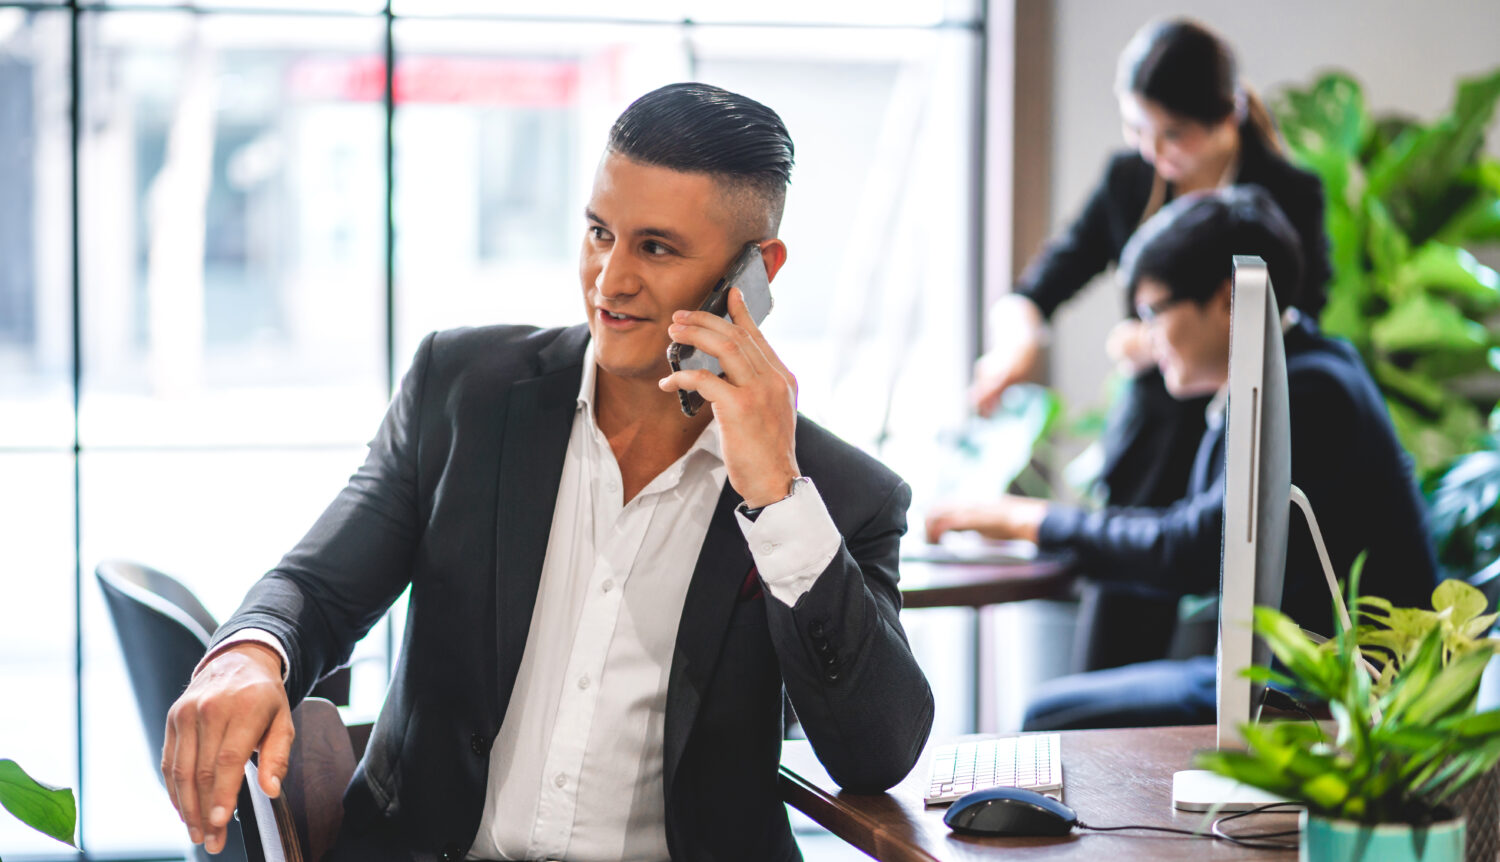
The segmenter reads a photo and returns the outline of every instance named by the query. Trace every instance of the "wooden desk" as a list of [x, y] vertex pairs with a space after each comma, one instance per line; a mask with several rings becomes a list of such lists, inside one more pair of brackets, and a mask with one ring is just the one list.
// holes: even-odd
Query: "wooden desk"
[[989, 616], [983, 612], [983, 606], [1035, 599], [1061, 599], [1071, 597], [1077, 562], [1071, 556], [1048, 554], [1033, 560], [999, 564], [902, 561], [900, 567], [903, 608], [971, 607], [975, 611], [972, 661], [974, 708], [971, 729], [977, 732], [992, 732], [998, 729], [995, 701], [994, 635]]
[[912, 609], [961, 606], [974, 607], [1040, 598], [1064, 598], [1070, 595], [1076, 568], [1073, 558], [1060, 555], [1047, 555], [1036, 560], [1006, 564], [981, 564], [902, 561], [900, 567], [903, 607]]
[[[779, 782], [783, 799], [849, 843], [884, 862], [997, 859], [1016, 860], [1105, 859], [1117, 862], [1128, 860], [1192, 860], [1196, 862], [1248, 859], [1279, 862], [1296, 858], [1296, 850], [1277, 852], [1240, 848], [1223, 841], [1147, 832], [1101, 833], [1076, 830], [1065, 838], [979, 838], [956, 835], [941, 821], [946, 807], [925, 808], [923, 798], [929, 767], [926, 752], [911, 775], [885, 795], [842, 794], [823, 769], [806, 741], [785, 741]], [[1193, 751], [1214, 745], [1213, 726], [1077, 731], [1063, 733], [1064, 801], [1076, 810], [1081, 821], [1101, 826], [1136, 824], [1197, 828], [1203, 825], [1202, 815], [1175, 811], [1170, 804], [1172, 772], [1189, 767]], [[1228, 827], [1237, 833], [1296, 827], [1294, 813], [1251, 817]]]

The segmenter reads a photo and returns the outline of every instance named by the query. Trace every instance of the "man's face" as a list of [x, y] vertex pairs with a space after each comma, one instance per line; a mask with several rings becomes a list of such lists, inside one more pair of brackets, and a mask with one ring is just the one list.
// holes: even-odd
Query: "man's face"
[[710, 176], [643, 164], [609, 152], [598, 167], [586, 213], [587, 224], [580, 254], [580, 276], [597, 363], [602, 373], [620, 378], [657, 380], [671, 372], [665, 354], [670, 341], [666, 333], [673, 311], [697, 308], [748, 237], [738, 238], [719, 184]]
[[1153, 352], [1164, 378], [1167, 390], [1175, 398], [1184, 399], [1216, 392], [1227, 382], [1230, 332], [1230, 296], [1228, 282], [1203, 305], [1191, 300], [1175, 299], [1164, 283], [1144, 276], [1138, 284], [1135, 296], [1137, 312], [1147, 329]]

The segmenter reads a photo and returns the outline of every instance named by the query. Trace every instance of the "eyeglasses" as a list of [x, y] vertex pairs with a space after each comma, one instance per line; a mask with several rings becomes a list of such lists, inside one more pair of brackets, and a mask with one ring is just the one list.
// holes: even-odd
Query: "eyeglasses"
[[1137, 317], [1143, 324], [1150, 325], [1163, 313], [1172, 307], [1184, 301], [1184, 297], [1169, 297], [1153, 303], [1137, 303], [1134, 310]]

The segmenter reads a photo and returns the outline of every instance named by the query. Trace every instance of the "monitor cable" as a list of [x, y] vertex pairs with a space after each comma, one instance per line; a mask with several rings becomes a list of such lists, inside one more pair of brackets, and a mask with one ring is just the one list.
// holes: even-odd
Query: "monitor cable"
[[1233, 834], [1223, 829], [1223, 823], [1261, 813], [1279, 813], [1278, 809], [1289, 811], [1301, 807], [1282, 802], [1276, 802], [1219, 817], [1212, 821], [1209, 831], [1144, 825], [1097, 826], [1078, 821], [1074, 824], [1077, 829], [1101, 832], [1136, 830], [1161, 832], [1222, 840], [1247, 849], [1284, 850], [1297, 848], [1297, 841], [1274, 840], [1300, 835], [1299, 829], [1244, 834]]

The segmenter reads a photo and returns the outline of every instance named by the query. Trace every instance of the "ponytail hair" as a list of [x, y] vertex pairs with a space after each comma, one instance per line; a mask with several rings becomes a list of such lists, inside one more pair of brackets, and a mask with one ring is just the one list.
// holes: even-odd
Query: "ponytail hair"
[[1240, 86], [1244, 107], [1244, 117], [1240, 124], [1242, 134], [1247, 133], [1258, 141], [1269, 152], [1284, 156], [1284, 150], [1280, 133], [1273, 116], [1256, 90], [1249, 84], [1242, 81]]
[[1159, 105], [1170, 113], [1211, 127], [1234, 115], [1243, 119], [1237, 124], [1274, 153], [1282, 151], [1273, 119], [1256, 92], [1239, 80], [1236, 57], [1229, 43], [1205, 25], [1187, 18], [1152, 20], [1135, 33], [1119, 58], [1115, 86], [1118, 93], [1130, 93]]

